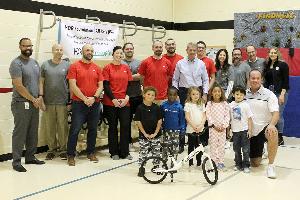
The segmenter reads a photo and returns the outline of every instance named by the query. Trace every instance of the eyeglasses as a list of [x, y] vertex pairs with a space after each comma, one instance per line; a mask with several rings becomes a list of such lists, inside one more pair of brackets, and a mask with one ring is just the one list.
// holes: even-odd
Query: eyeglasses
[[23, 47], [29, 48], [28, 47], [32, 48], [34, 46], [32, 45], [20, 45]]

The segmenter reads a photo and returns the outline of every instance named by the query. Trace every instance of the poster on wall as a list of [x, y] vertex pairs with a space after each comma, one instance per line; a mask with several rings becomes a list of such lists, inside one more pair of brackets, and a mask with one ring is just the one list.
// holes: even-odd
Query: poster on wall
[[94, 59], [107, 59], [112, 55], [112, 51], [117, 42], [119, 31], [118, 26], [107, 24], [99, 24], [89, 23], [74, 21], [69, 21], [61, 20], [59, 28], [58, 39], [59, 43], [64, 47], [64, 51], [67, 57], [72, 58], [82, 58], [81, 52], [82, 46], [86, 44], [91, 44], [94, 49]]
[[279, 11], [263, 12], [241, 13], [234, 13], [234, 36], [233, 41], [235, 47], [243, 48], [244, 47], [251, 44], [258, 48], [268, 48], [272, 47], [287, 48], [300, 48], [300, 19], [299, 21], [300, 14], [300, 10], [292, 10], [288, 11]]
[[226, 46], [207, 46], [206, 51], [206, 53], [207, 57], [208, 57], [214, 61], [215, 61], [216, 55], [216, 54], [218, 51], [218, 50], [222, 49], [226, 49]]

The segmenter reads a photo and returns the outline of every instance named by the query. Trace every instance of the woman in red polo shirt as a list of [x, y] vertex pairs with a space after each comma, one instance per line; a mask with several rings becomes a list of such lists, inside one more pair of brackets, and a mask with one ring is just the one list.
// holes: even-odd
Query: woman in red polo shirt
[[[116, 46], [113, 50], [113, 61], [109, 64], [104, 67], [103, 71], [103, 75], [104, 95], [103, 100], [104, 108], [104, 112], [109, 124], [108, 134], [108, 138], [109, 152], [113, 160], [117, 160], [120, 158], [126, 158], [130, 160], [133, 158], [129, 153], [129, 129], [131, 128], [130, 123], [130, 116], [129, 97], [127, 93], [128, 82], [133, 80], [130, 68], [126, 65], [121, 63], [123, 56], [123, 51], [121, 46]], [[120, 142], [118, 142], [118, 120], [120, 123]]]

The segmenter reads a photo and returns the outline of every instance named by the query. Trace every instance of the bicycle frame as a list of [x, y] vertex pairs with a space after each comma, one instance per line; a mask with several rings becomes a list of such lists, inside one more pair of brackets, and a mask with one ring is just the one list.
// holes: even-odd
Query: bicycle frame
[[166, 173], [173, 172], [179, 170], [182, 166], [182, 165], [186, 163], [199, 153], [201, 152], [203, 153], [202, 157], [208, 157], [209, 159], [210, 165], [213, 166], [210, 156], [206, 153], [205, 154], [204, 148], [202, 144], [201, 144], [188, 155], [179, 161], [177, 162], [174, 157], [173, 155], [170, 155], [171, 162], [173, 162], [173, 167], [167, 170], [163, 168], [159, 168], [153, 169], [153, 172], [158, 173]]

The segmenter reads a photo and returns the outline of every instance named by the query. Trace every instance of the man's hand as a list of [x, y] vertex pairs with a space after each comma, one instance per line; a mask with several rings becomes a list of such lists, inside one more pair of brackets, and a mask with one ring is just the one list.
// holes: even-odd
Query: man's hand
[[35, 108], [40, 108], [40, 100], [38, 98], [34, 98], [33, 97], [32, 102]]
[[278, 134], [276, 133], [278, 132], [276, 127], [274, 125], [270, 124], [269, 124], [266, 129], [266, 133], [268, 137], [270, 137], [274, 134]]
[[128, 104], [129, 99], [125, 99], [127, 98], [123, 99], [119, 99], [120, 105], [120, 107], [122, 107], [126, 106], [127, 102]]
[[113, 103], [115, 107], [120, 107], [120, 103], [118, 99], [113, 99], [112, 102]]
[[42, 111], [46, 111], [46, 107], [42, 96], [41, 96], [38, 98], [40, 102], [40, 106], [39, 106]]
[[280, 94], [278, 98], [278, 101], [279, 105], [283, 105], [284, 104], [285, 96], [281, 94]]

